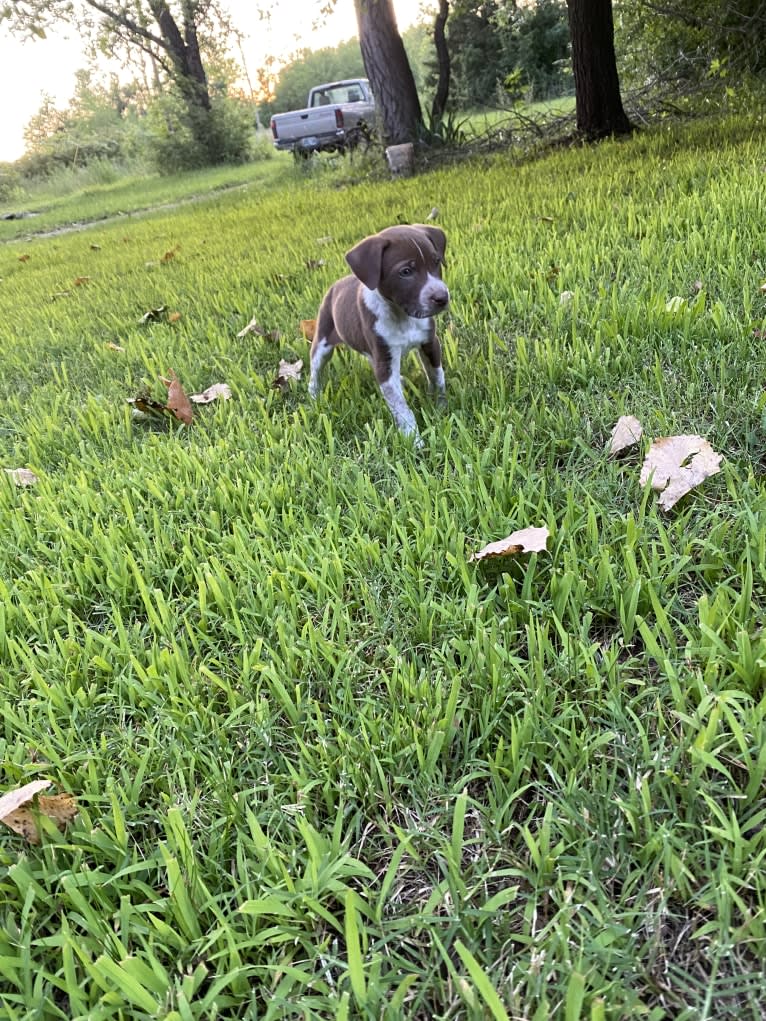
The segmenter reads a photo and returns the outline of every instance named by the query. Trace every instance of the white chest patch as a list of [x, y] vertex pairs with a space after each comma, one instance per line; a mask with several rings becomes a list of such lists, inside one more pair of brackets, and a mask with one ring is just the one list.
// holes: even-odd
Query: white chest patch
[[427, 342], [431, 335], [431, 320], [427, 318], [417, 318], [409, 316], [392, 306], [378, 291], [363, 287], [363, 301], [374, 317], [375, 330], [385, 341], [390, 348], [396, 348], [403, 354], [412, 349], [421, 346]]

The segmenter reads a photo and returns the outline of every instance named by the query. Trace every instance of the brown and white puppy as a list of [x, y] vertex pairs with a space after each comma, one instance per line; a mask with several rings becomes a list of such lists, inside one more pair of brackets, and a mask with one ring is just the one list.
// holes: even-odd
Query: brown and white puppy
[[444, 399], [445, 385], [440, 346], [432, 317], [446, 309], [449, 302], [449, 290], [441, 278], [447, 239], [444, 232], [436, 226], [412, 225], [390, 227], [363, 240], [346, 254], [346, 259], [353, 272], [332, 285], [321, 303], [311, 349], [309, 395], [315, 399], [321, 390], [321, 371], [337, 346], [342, 343], [367, 357], [396, 424], [404, 434], [419, 439], [415, 418], [404, 396], [401, 379], [401, 359], [409, 351], [416, 347], [431, 389]]

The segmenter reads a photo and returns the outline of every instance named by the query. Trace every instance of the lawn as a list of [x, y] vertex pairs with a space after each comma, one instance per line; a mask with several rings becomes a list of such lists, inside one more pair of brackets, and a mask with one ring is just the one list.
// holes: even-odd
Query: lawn
[[[401, 181], [351, 184], [344, 170], [302, 175], [287, 161], [249, 169], [201, 200], [53, 237], [24, 237], [31, 221], [17, 222], [0, 247], [0, 466], [32, 469], [39, 481], [25, 488], [0, 472], [0, 793], [40, 778], [76, 800], [80, 814], [63, 833], [44, 818], [39, 846], [0, 826], [0, 1013], [11, 1021], [138, 1019], [628, 1019], [683, 1021], [763, 1018], [766, 923], [766, 637], [766, 533], [764, 355], [766, 257], [763, 122], [759, 116], [652, 129], [628, 141], [559, 151], [523, 165], [501, 154]], [[446, 234], [452, 308], [443, 321], [449, 409], [432, 406], [412, 357], [406, 387], [426, 444], [419, 450], [397, 434], [362, 358], [336, 355], [319, 405], [309, 403], [304, 382], [274, 389], [279, 359], [307, 359], [299, 321], [313, 317], [324, 288], [344, 270], [343, 253], [363, 235], [395, 222], [423, 221], [435, 206]], [[721, 469], [666, 513], [638, 474], [652, 438], [698, 432], [723, 456]], [[164, 402], [171, 372], [190, 393], [226, 381], [233, 399], [196, 407], [190, 427], [166, 416], [137, 419], [128, 400], [144, 393]], [[468, 559], [480, 546], [530, 524], [550, 529], [547, 551], [475, 563]], [[606, 454], [611, 430], [620, 414], [638, 415], [646, 437], [619, 459]], [[110, 191], [75, 214], [93, 219], [115, 211]], [[123, 211], [147, 206], [138, 186]], [[239, 333], [254, 317], [265, 333]]]

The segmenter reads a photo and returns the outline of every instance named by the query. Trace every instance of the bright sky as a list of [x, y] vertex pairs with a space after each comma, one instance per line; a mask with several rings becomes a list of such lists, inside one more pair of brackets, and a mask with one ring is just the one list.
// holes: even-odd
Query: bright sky
[[[63, 108], [74, 91], [74, 72], [86, 65], [81, 43], [72, 32], [65, 39], [63, 29], [55, 35], [51, 32], [47, 39], [23, 42], [13, 37], [0, 22], [0, 94], [3, 98], [0, 108], [0, 161], [16, 160], [24, 151], [23, 128], [40, 107], [43, 93], [49, 93]], [[257, 9], [260, 5], [252, 0], [227, 0], [226, 5], [231, 13], [233, 22], [246, 36], [243, 48], [251, 78], [269, 53], [281, 58], [302, 47], [314, 49], [335, 45], [357, 34], [353, 0], [337, 0], [333, 14], [325, 19], [319, 15], [321, 0], [292, 0], [274, 3], [270, 23], [260, 20]], [[412, 0], [394, 0], [399, 28], [403, 30], [417, 20], [420, 5]]]

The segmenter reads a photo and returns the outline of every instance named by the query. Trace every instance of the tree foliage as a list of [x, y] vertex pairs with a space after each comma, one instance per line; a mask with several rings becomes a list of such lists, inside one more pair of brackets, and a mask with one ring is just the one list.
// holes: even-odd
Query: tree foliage
[[206, 65], [207, 55], [220, 60], [224, 48], [221, 43], [231, 30], [227, 17], [214, 0], [23, 0], [1, 10], [10, 30], [19, 34], [40, 35], [56, 24], [67, 24], [89, 39], [93, 48], [109, 55], [138, 57], [151, 67], [158, 91], [170, 86], [183, 109], [183, 129], [192, 137], [199, 164], [214, 164], [231, 157], [232, 146], [225, 143], [227, 108], [213, 100]]
[[636, 0], [632, 2], [617, 0], [614, 7], [618, 53], [621, 64], [631, 81], [639, 82], [651, 78], [680, 78], [692, 81], [703, 79], [713, 71], [735, 76], [745, 73], [761, 74], [766, 68], [766, 2], [762, 0]]
[[274, 95], [265, 108], [268, 113], [299, 109], [305, 106], [309, 90], [320, 83], [347, 78], [362, 77], [366, 74], [358, 40], [353, 38], [332, 48], [324, 48], [314, 51], [302, 50], [280, 71], [274, 87]]
[[531, 101], [558, 95], [572, 87], [568, 64], [568, 30], [565, 4], [559, 0], [537, 0], [520, 6], [510, 0], [453, 0], [447, 32], [452, 71], [451, 106], [461, 108], [491, 105], [507, 98], [512, 101], [523, 95]]

